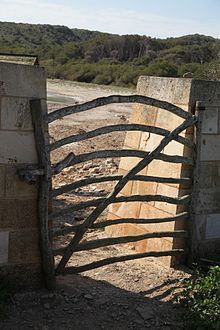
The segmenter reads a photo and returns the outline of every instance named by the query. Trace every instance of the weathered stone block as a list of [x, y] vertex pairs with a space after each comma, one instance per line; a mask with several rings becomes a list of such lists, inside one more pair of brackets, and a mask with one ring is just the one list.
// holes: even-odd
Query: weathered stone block
[[5, 166], [0, 166], [0, 198], [3, 198], [5, 195]]
[[16, 232], [10, 232], [9, 241], [9, 263], [17, 263], [15, 264], [24, 263], [35, 263], [39, 262], [40, 264], [40, 254], [39, 237], [38, 230], [27, 230], [23, 231]]
[[18, 177], [17, 172], [17, 167], [13, 165], [7, 165], [6, 168], [6, 185], [5, 194], [6, 198], [25, 198], [29, 199], [34, 198], [32, 199], [37, 199], [38, 187], [37, 185], [29, 184], [27, 182], [23, 181]]
[[127, 132], [126, 134], [125, 143], [124, 141], [124, 146], [130, 148], [135, 149], [139, 149], [140, 140], [141, 136], [141, 132], [131, 131], [133, 132]]
[[[154, 206], [153, 206], [148, 203], [142, 203], [141, 205], [140, 214], [139, 218], [161, 218], [170, 217], [173, 215], [169, 213], [164, 211], [164, 210], [159, 209]], [[156, 231], [166, 231], [173, 230], [175, 225], [175, 223], [173, 222], [166, 222], [168, 223], [149, 224], [141, 225], [141, 226], [144, 230], [148, 232]], [[172, 238], [166, 238], [166, 240], [171, 241], [174, 239]]]
[[195, 207], [195, 210], [196, 214], [207, 214], [212, 213], [210, 214], [216, 213], [220, 213], [220, 202], [219, 204], [220, 198], [220, 188], [218, 187], [215, 189], [211, 188], [207, 189], [203, 189], [205, 188], [199, 190], [197, 199]]
[[218, 134], [218, 123], [219, 109], [217, 108], [206, 108], [203, 114], [202, 129], [202, 134]]
[[199, 173], [201, 180], [199, 180], [198, 185], [201, 188], [213, 188], [220, 187], [220, 161], [202, 161], [200, 164], [200, 173]]
[[201, 261], [202, 258], [214, 261], [219, 262], [220, 248], [220, 239], [216, 240], [212, 239], [214, 240], [208, 240], [200, 241], [198, 245], [198, 254]]
[[211, 160], [215, 161], [219, 161], [220, 159], [220, 147], [219, 149], [220, 143], [220, 135], [204, 135], [204, 133], [201, 137], [201, 142], [202, 140], [201, 147], [201, 151], [200, 160], [203, 161], [211, 161]]
[[162, 109], [159, 109], [156, 121], [155, 126], [166, 129], [170, 131], [174, 130], [175, 128], [181, 124], [184, 120], [184, 119], [171, 113], [169, 113], [166, 111]]
[[128, 217], [134, 218], [138, 218], [139, 216], [141, 202], [129, 202], [125, 203], [125, 202], [123, 203], [117, 203], [111, 204], [109, 208], [109, 212], [112, 214], [114, 214], [119, 217], [127, 218]]
[[141, 205], [140, 214], [140, 218], [157, 218], [168, 217], [172, 216], [172, 214], [164, 211], [165, 210], [158, 209], [155, 207], [148, 204], [150, 203], [142, 203]]
[[163, 137], [159, 135], [146, 133], [142, 133], [140, 144], [140, 150], [147, 151], [149, 152], [150, 151], [154, 150], [160, 143]]
[[190, 96], [192, 79], [178, 78], [157, 77], [141, 76], [138, 81], [137, 87], [138, 93], [144, 95], [148, 96], [176, 104], [181, 104], [185, 105], [189, 103], [188, 102]]
[[[165, 184], [158, 184], [157, 188], [157, 192], [155, 192], [159, 195], [162, 195], [175, 198], [175, 197], [179, 197], [178, 196], [179, 191], [178, 188], [172, 187]], [[164, 202], [155, 202], [155, 207], [162, 210], [166, 212], [174, 215], [176, 214], [177, 206], [177, 205]]]
[[199, 240], [203, 240], [205, 239], [206, 229], [206, 221], [207, 215], [201, 214], [195, 216], [196, 231], [195, 235], [196, 233], [196, 239]]
[[33, 130], [30, 110], [29, 99], [25, 98], [3, 97], [1, 101], [1, 129], [14, 130]]
[[167, 177], [178, 178], [181, 176], [181, 172], [182, 168], [181, 164], [179, 164], [169, 163], [169, 164], [159, 160], [153, 160], [153, 161], [147, 168], [147, 175], [154, 176]]
[[46, 82], [45, 73], [44, 69], [37, 66], [33, 66], [25, 65], [10, 63], [5, 63], [1, 62], [0, 67], [0, 96], [14, 96], [21, 97], [38, 98], [42, 98], [46, 99]]
[[158, 109], [154, 107], [140, 104], [133, 106], [133, 110], [130, 117], [129, 122], [135, 124], [142, 124], [144, 123], [153, 126], [155, 125]]
[[5, 265], [0, 267], [0, 277], [7, 280], [7, 283], [9, 283], [11, 288], [16, 292], [17, 291], [22, 291], [25, 289], [34, 289], [42, 287], [42, 286], [46, 284], [44, 283], [42, 267], [39, 263], [30, 263], [32, 264], [9, 265]]
[[0, 199], [0, 228], [15, 228], [19, 229], [26, 228], [33, 228], [33, 227], [37, 228], [38, 224], [37, 207], [37, 200], [31, 200], [5, 199]]
[[0, 264], [3, 264], [8, 262], [8, 257], [9, 241], [9, 232], [7, 231], [0, 231]]
[[[135, 245], [135, 250], [136, 248], [137, 252], [160, 251], [171, 250], [172, 248], [172, 241], [169, 241], [165, 239], [155, 238], [151, 238], [153, 239], [148, 239], [141, 242], [137, 242]], [[171, 262], [171, 258], [172, 257], [169, 256], [165, 257], [155, 258], [155, 262], [158, 262], [162, 264], [166, 267], [170, 267]], [[145, 242], [145, 246], [144, 244]]]
[[207, 215], [206, 224], [206, 239], [220, 239], [220, 213], [218, 214], [211, 214]]
[[120, 169], [129, 171], [131, 169], [138, 164], [141, 160], [141, 158], [135, 157], [125, 157], [121, 158], [119, 166]]
[[37, 164], [38, 160], [35, 146], [35, 142], [33, 133], [29, 132], [24, 132], [0, 131], [0, 163], [18, 163]]
[[[186, 148], [185, 146], [175, 141], [172, 141], [164, 148], [163, 153], [169, 155], [176, 155], [183, 156], [184, 152]], [[188, 151], [188, 156], [192, 155], [191, 154], [191, 150], [188, 148], [187, 147]]]
[[215, 107], [220, 105], [220, 92], [219, 94], [220, 86], [220, 82], [218, 81], [213, 81], [197, 80], [193, 79], [192, 81], [192, 85], [190, 97], [190, 103], [192, 103], [196, 101], [202, 101], [205, 105], [206, 107], [211, 106], [215, 106]]
[[152, 182], [134, 181], [133, 186], [132, 193], [136, 195], [136, 194], [143, 195], [155, 195], [157, 190], [157, 183], [153, 182]]
[[[107, 234], [108, 235], [115, 237], [120, 236], [124, 236], [124, 231], [125, 227], [124, 224], [120, 225], [121, 224], [117, 225], [111, 226], [106, 227], [105, 231]], [[115, 215], [110, 213], [108, 213], [108, 219], [111, 223], [111, 220], [118, 219], [120, 218]]]

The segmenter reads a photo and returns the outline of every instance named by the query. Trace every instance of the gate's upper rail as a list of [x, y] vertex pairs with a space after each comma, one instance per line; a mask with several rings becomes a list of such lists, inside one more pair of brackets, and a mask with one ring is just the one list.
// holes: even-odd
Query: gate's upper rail
[[128, 96], [116, 95], [110, 95], [112, 96], [103, 97], [81, 104], [65, 107], [52, 112], [45, 118], [48, 123], [50, 123], [58, 119], [65, 117], [65, 116], [85, 111], [102, 106], [114, 103], [136, 103], [143, 104], [163, 109], [168, 111], [184, 119], [189, 119], [193, 116], [181, 108], [171, 103], [148, 97], [140, 95], [132, 95]]

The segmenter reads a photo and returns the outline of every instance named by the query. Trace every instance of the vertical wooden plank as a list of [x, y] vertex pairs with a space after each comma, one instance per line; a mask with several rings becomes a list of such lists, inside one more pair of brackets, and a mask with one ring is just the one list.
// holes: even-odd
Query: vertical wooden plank
[[201, 144], [201, 140], [202, 124], [204, 115], [205, 105], [201, 102], [197, 100], [195, 107], [195, 114], [198, 118], [197, 122], [195, 126], [195, 133], [194, 137], [195, 141], [195, 163], [193, 173], [193, 185], [191, 197], [190, 214], [189, 231], [190, 239], [190, 243], [187, 261], [189, 265], [199, 260], [198, 259], [198, 246], [196, 234], [197, 230], [196, 225], [196, 206], [198, 205], [199, 189], [198, 185], [200, 174], [200, 162]]
[[51, 243], [49, 238], [48, 221], [48, 213], [49, 195], [51, 184], [51, 173], [50, 158], [48, 153], [46, 149], [46, 140], [45, 133], [47, 130], [46, 123], [43, 117], [42, 107], [40, 99], [30, 100], [30, 106], [34, 130], [36, 147], [38, 156], [38, 161], [39, 167], [44, 170], [44, 175], [40, 177], [38, 196], [38, 213], [40, 229], [40, 240], [42, 260], [45, 279], [45, 282], [48, 289], [53, 289], [55, 286], [55, 282], [54, 261], [52, 251]]

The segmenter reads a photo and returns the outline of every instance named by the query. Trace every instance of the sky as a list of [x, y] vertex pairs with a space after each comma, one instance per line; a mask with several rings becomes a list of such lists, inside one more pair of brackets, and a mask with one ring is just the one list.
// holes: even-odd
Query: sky
[[55, 0], [0, 0], [0, 21], [30, 23], [34, 23], [60, 25], [64, 25], [73, 28], [79, 28], [119, 34], [137, 34], [160, 38], [173, 37], [197, 33], [220, 38], [220, 0], [120, 0]]

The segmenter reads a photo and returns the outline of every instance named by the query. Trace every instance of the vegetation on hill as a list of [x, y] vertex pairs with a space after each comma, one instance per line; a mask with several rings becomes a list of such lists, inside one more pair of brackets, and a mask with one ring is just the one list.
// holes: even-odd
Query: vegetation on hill
[[71, 29], [64, 26], [0, 22], [0, 53], [14, 53], [35, 54], [39, 56], [40, 64], [45, 67], [49, 77], [104, 84], [111, 84], [123, 86], [135, 86], [139, 75], [150, 75], [180, 77], [186, 72], [191, 71], [195, 78], [212, 79], [220, 79], [220, 40], [211, 37], [200, 35], [190, 35], [177, 38], [158, 39], [145, 36], [133, 35], [124, 35], [122, 36], [80, 29]]

